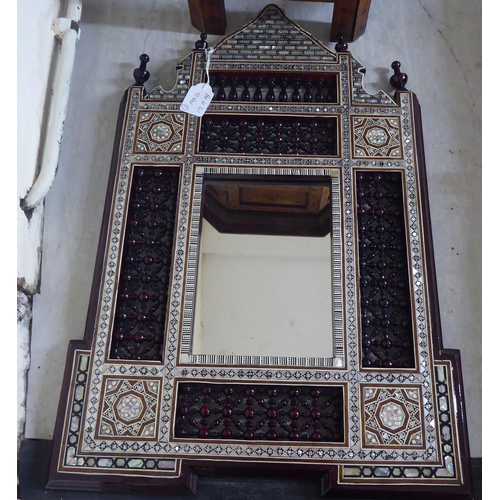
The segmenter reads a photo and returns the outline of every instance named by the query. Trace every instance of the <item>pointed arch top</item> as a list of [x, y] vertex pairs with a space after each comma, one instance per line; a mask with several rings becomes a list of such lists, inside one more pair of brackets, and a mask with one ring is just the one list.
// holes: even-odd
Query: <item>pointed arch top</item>
[[274, 61], [272, 60], [303, 62], [320, 61], [337, 62], [338, 55], [329, 49], [314, 38], [311, 34], [286, 17], [285, 12], [276, 5], [272, 4], [263, 8], [256, 18], [237, 31], [219, 41], [214, 47], [213, 60], [224, 61], [240, 60], [255, 61]]

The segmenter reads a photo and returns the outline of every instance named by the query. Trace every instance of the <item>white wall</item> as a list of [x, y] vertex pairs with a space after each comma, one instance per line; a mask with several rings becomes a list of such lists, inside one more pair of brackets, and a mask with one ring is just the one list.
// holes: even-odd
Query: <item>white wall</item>
[[202, 263], [198, 279], [197, 301], [201, 297], [201, 307], [196, 307], [193, 354], [228, 354], [262, 356], [316, 357], [333, 357], [332, 290], [331, 265], [331, 235], [319, 238], [309, 237], [231, 234], [220, 233], [204, 219], [200, 248]]
[[[68, 341], [82, 338], [98, 239], [118, 108], [123, 91], [133, 82], [132, 73], [142, 52], [151, 56], [149, 89], [160, 83], [169, 89], [175, 80], [175, 64], [191, 50], [199, 35], [191, 25], [186, 1], [144, 0], [86, 0], [83, 7], [82, 32], [78, 47], [59, 171], [46, 203], [41, 292], [34, 301], [32, 369], [29, 378], [27, 437], [47, 439], [52, 436]], [[366, 33], [348, 48], [367, 68], [366, 79], [368, 90], [383, 89], [390, 92], [391, 61], [399, 60], [409, 77], [408, 88], [416, 92], [422, 107], [438, 285], [445, 347], [461, 349], [472, 456], [481, 456], [481, 224], [481, 46], [478, 35], [481, 31], [481, 1], [431, 0], [408, 1], [376, 0], [372, 4]], [[278, 5], [285, 8], [287, 14], [328, 46], [332, 4], [279, 1]], [[227, 1], [228, 34], [250, 21], [270, 0]], [[208, 36], [211, 45], [222, 37]]]
[[[57, 55], [57, 48], [51, 22], [58, 17], [62, 0], [43, 0], [35, 2], [28, 0], [18, 0], [18, 20], [19, 24], [17, 44], [18, 54], [18, 167], [17, 191], [18, 200], [24, 198], [36, 177], [41, 144], [41, 134], [50, 98], [49, 76], [53, 55]], [[41, 250], [41, 234], [43, 222], [43, 205], [36, 209], [29, 219], [18, 205], [17, 212], [18, 252], [18, 284], [31, 293], [36, 291], [39, 278], [39, 262]]]
[[44, 210], [43, 204], [37, 207], [28, 218], [19, 205], [20, 200], [26, 195], [36, 177], [41, 145], [41, 138], [50, 96], [50, 83], [49, 78], [51, 65], [58, 48], [51, 27], [52, 21], [58, 17], [62, 0], [40, 0], [35, 2], [28, 0], [17, 0], [17, 13], [19, 26], [17, 39], [18, 75], [17, 135], [18, 139], [17, 150], [17, 233], [18, 241], [17, 264], [17, 282], [18, 286], [17, 301], [18, 318], [17, 327], [17, 420], [18, 446], [24, 430], [26, 390], [26, 377], [30, 362], [31, 306], [31, 294], [36, 293], [39, 286], [43, 220]]

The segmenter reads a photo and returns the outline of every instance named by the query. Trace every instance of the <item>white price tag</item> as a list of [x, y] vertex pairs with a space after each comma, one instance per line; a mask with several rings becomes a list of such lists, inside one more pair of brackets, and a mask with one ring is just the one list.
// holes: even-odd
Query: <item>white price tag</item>
[[199, 117], [203, 116], [210, 103], [214, 96], [211, 86], [207, 83], [200, 83], [191, 87], [180, 106], [180, 109], [185, 112]]

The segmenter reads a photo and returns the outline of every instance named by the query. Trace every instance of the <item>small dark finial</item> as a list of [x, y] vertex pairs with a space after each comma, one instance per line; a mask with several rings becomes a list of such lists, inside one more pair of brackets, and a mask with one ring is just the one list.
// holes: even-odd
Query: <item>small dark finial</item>
[[344, 42], [344, 36], [340, 35], [338, 38], [338, 42], [335, 46], [336, 53], [337, 52], [347, 52], [348, 50], [348, 44]]
[[150, 75], [149, 71], [147, 71], [146, 66], [150, 59], [147, 54], [142, 54], [140, 57], [140, 67], [135, 69], [133, 73], [134, 78], [136, 82], [136, 85], [143, 85], [149, 79]]
[[397, 90], [406, 90], [405, 86], [406, 86], [408, 80], [408, 76], [406, 73], [402, 73], [400, 69], [401, 65], [400, 61], [394, 61], [391, 66], [394, 71], [394, 75], [390, 79], [390, 84]]
[[207, 35], [208, 34], [202, 33], [200, 35], [200, 40], [196, 41], [195, 44], [195, 49], [198, 50], [202, 50], [209, 47], [207, 41], [206, 43]]

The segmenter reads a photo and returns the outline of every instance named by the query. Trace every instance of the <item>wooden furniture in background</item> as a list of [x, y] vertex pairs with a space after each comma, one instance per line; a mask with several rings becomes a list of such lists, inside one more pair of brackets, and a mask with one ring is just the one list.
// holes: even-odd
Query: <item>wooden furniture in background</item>
[[[371, 0], [301, 0], [299, 1], [318, 2], [326, 2], [335, 3], [333, 10], [330, 41], [337, 41], [342, 36], [345, 42], [352, 42], [359, 38], [365, 31], [371, 3]], [[227, 25], [224, 0], [188, 0], [190, 13], [193, 26], [203, 33], [215, 35], [225, 35]]]

